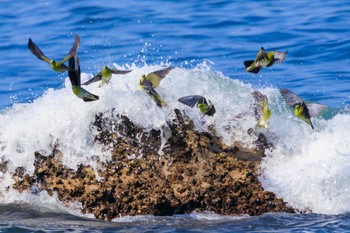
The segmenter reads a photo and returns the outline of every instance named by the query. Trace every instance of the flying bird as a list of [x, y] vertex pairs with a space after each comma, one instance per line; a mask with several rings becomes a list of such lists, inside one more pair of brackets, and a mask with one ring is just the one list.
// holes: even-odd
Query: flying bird
[[188, 106], [193, 107], [196, 105], [199, 110], [205, 115], [212, 116], [214, 115], [216, 111], [214, 106], [209, 99], [208, 102], [203, 96], [199, 95], [191, 95], [189, 96], [185, 96], [178, 99], [178, 101]]
[[317, 103], [306, 103], [298, 96], [292, 92], [286, 89], [280, 89], [280, 92], [282, 96], [285, 101], [290, 107], [294, 108], [294, 114], [295, 114], [297, 118], [302, 120], [308, 124], [314, 129], [314, 127], [311, 121], [311, 118], [314, 117], [318, 116], [322, 111], [328, 107], [329, 106], [319, 104]]
[[108, 84], [112, 76], [112, 74], [125, 74], [131, 72], [131, 70], [126, 71], [122, 70], [115, 69], [107, 67], [108, 66], [103, 66], [102, 71], [97, 74], [91, 79], [81, 85], [88, 85], [90, 84], [101, 80], [101, 82], [100, 87], [105, 84]]
[[265, 52], [264, 48], [262, 46], [258, 53], [255, 60], [248, 60], [244, 61], [245, 69], [248, 73], [249, 72], [256, 74], [264, 67], [269, 67], [273, 65], [284, 61], [288, 52], [289, 51], [284, 52], [280, 52], [276, 51]]
[[[89, 92], [82, 88], [81, 87], [81, 77], [80, 64], [79, 59], [77, 54], [74, 59], [72, 56], [69, 60], [69, 69], [68, 73], [72, 86], [72, 90], [75, 95], [79, 98], [83, 99], [86, 102], [94, 101], [99, 99], [99, 96], [93, 94]], [[75, 68], [75, 61], [76, 59], [76, 64], [77, 68]]]
[[80, 39], [78, 35], [76, 33], [74, 43], [71, 49], [65, 58], [59, 62], [48, 58], [44, 54], [39, 48], [32, 40], [33, 39], [29, 38], [28, 45], [28, 47], [30, 50], [37, 58], [46, 62], [49, 63], [52, 69], [57, 72], [64, 72], [69, 70], [69, 69], [64, 63], [76, 55], [78, 47], [79, 47], [80, 43]]
[[167, 68], [160, 70], [152, 72], [146, 75], [144, 73], [142, 76], [139, 83], [142, 90], [146, 91], [147, 94], [156, 102], [157, 106], [161, 107], [165, 107], [168, 105], [167, 104], [160, 96], [156, 91], [155, 88], [157, 88], [159, 85], [162, 79], [164, 79], [169, 72], [174, 68], [172, 67], [167, 67]]
[[268, 106], [268, 98], [260, 92], [258, 91], [254, 91], [252, 94], [255, 100], [255, 104], [254, 109], [255, 116], [258, 121], [257, 126], [260, 127], [268, 128], [268, 123], [271, 117], [271, 111]]

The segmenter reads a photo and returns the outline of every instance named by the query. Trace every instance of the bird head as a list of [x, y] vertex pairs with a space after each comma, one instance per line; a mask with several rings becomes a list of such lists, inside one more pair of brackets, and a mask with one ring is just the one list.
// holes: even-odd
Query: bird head
[[300, 115], [303, 111], [304, 110], [303, 105], [299, 104], [296, 104], [294, 108], [295, 108], [295, 115]]
[[108, 67], [107, 66], [103, 66], [102, 70], [108, 70]]
[[139, 84], [142, 85], [143, 85], [146, 80], [146, 76], [147, 75], [143, 74], [140, 80]]
[[56, 61], [55, 60], [51, 60], [49, 61], [51, 66], [56, 66]]
[[200, 110], [203, 114], [204, 113], [208, 110], [209, 106], [207, 104], [199, 103], [198, 102], [197, 106]]

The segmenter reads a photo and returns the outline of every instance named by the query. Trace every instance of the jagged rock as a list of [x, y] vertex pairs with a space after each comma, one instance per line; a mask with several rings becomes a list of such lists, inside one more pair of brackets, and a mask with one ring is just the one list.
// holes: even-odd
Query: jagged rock
[[260, 215], [267, 212], [294, 212], [282, 199], [277, 198], [274, 194], [263, 189], [258, 179], [259, 163], [265, 147], [271, 146], [263, 135], [259, 136], [256, 150], [249, 150], [236, 146], [231, 147], [224, 145], [215, 133], [197, 132], [191, 120], [185, 120], [179, 111], [175, 110], [176, 118], [167, 125], [171, 133], [161, 157], [158, 153], [161, 143], [161, 130], [153, 130], [145, 132], [124, 116], [111, 117], [101, 114], [97, 116], [94, 125], [98, 130], [99, 134], [95, 138], [96, 143], [101, 143], [112, 149], [112, 159], [107, 162], [100, 162], [101, 170], [95, 171], [89, 166], [80, 165], [77, 170], [70, 169], [62, 165], [61, 160], [62, 154], [56, 147], [49, 157], [36, 152], [35, 171], [32, 175], [27, 174], [20, 167], [13, 176], [15, 181], [14, 188], [20, 191], [29, 190], [34, 186], [51, 194], [55, 192], [61, 201], [68, 204], [72, 202], [82, 202], [82, 213], [93, 213], [97, 219], [110, 220], [118, 216], [151, 214], [156, 215], [165, 215], [180, 214], [206, 210], [221, 214], [236, 215], [248, 214], [253, 215]]

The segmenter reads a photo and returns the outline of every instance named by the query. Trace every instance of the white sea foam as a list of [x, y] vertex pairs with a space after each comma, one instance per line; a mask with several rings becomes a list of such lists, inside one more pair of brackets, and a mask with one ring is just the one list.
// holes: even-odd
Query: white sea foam
[[[251, 112], [253, 101], [251, 85], [226, 77], [220, 73], [211, 71], [206, 62], [193, 69], [174, 68], [156, 89], [168, 104], [168, 108], [158, 108], [155, 104], [139, 87], [139, 79], [143, 73], [148, 73], [163, 68], [168, 64], [138, 67], [134, 65], [129, 66], [133, 71], [125, 75], [113, 75], [109, 85], [99, 88], [99, 82], [85, 88], [100, 97], [98, 101], [86, 103], [74, 96], [71, 90], [69, 79], [65, 80], [65, 87], [57, 90], [51, 89], [31, 103], [17, 104], [10, 108], [2, 111], [0, 115], [0, 158], [9, 161], [7, 173], [0, 173], [0, 202], [8, 202], [11, 198], [7, 189], [13, 182], [12, 175], [17, 167], [22, 167], [29, 173], [33, 173], [34, 151], [40, 151], [49, 156], [55, 144], [63, 153], [63, 164], [74, 169], [80, 164], [96, 165], [96, 155], [101, 161], [110, 159], [110, 151], [102, 151], [102, 146], [93, 142], [97, 132], [93, 125], [96, 113], [110, 113], [127, 115], [137, 125], [143, 127], [146, 131], [153, 128], [162, 130], [164, 137], [167, 137], [166, 122], [174, 117], [174, 109], [177, 108], [186, 113], [193, 120], [197, 130], [206, 131], [211, 124], [227, 145], [241, 140], [248, 148], [257, 137], [253, 134], [248, 135], [247, 130], [257, 124]], [[329, 120], [319, 118], [313, 119], [315, 131], [308, 125], [296, 119], [285, 104], [276, 88], [264, 88], [259, 90], [267, 95], [273, 112], [269, 130], [261, 129], [275, 147], [263, 161], [261, 180], [265, 188], [274, 192], [294, 207], [301, 209], [309, 209], [317, 213], [334, 214], [350, 212], [350, 197], [348, 193], [350, 186], [350, 136], [350, 114], [339, 114]], [[194, 94], [202, 95], [212, 101], [217, 111], [214, 117], [203, 117], [197, 109], [186, 106], [176, 101], [180, 97]], [[92, 78], [92, 74], [82, 74], [83, 81]], [[165, 143], [165, 139], [159, 149], [160, 157]], [[28, 201], [29, 193], [23, 200]]]

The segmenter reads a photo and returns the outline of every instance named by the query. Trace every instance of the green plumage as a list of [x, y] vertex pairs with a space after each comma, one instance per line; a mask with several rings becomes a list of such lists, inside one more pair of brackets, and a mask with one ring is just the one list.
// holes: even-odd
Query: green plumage
[[265, 52], [264, 48], [262, 46], [258, 53], [255, 60], [248, 60], [244, 61], [245, 69], [248, 73], [249, 72], [256, 74], [264, 67], [269, 67], [273, 65], [284, 61], [287, 53], [288, 53], [288, 51], [284, 52], [280, 52], [276, 51]]
[[306, 103], [298, 96], [292, 92], [286, 89], [280, 89], [280, 92], [283, 98], [286, 102], [288, 106], [294, 108], [294, 113], [297, 118], [301, 120], [302, 120], [308, 124], [314, 129], [314, 127], [310, 118], [318, 116], [323, 110], [327, 108], [327, 106], [316, 103]]
[[125, 71], [123, 70], [113, 69], [106, 66], [103, 66], [102, 71], [97, 74], [91, 79], [81, 85], [88, 85], [95, 82], [100, 81], [101, 81], [100, 87], [106, 84], [108, 84], [112, 76], [112, 74], [125, 74], [131, 72], [131, 70]]
[[178, 101], [188, 106], [193, 107], [196, 105], [199, 109], [204, 115], [213, 116], [216, 112], [214, 105], [213, 105], [209, 99], [208, 102], [205, 98], [205, 97], [198, 95], [192, 95], [188, 96], [185, 96], [178, 99]]
[[152, 72], [146, 75], [144, 73], [142, 76], [139, 83], [140, 84], [140, 88], [146, 92], [156, 103], [158, 107], [164, 107], [168, 106], [166, 102], [162, 99], [155, 89], [156, 88], [158, 87], [162, 79], [164, 79], [169, 72], [174, 68], [172, 67], [167, 67], [167, 68], [160, 70]]
[[258, 122], [257, 125], [257, 127], [261, 127], [268, 128], [268, 124], [271, 117], [271, 112], [268, 106], [268, 101], [267, 97], [260, 92], [259, 91], [255, 91], [252, 93], [255, 100], [255, 104], [254, 109], [255, 116]]
[[32, 40], [31, 37], [28, 42], [28, 47], [33, 54], [39, 59], [44, 61], [50, 64], [51, 69], [57, 72], [64, 72], [69, 70], [69, 69], [64, 63], [76, 55], [78, 47], [79, 47], [80, 43], [80, 39], [78, 35], [76, 33], [74, 43], [71, 49], [67, 55], [64, 59], [58, 62], [54, 60], [52, 60], [45, 56], [44, 54], [39, 48]]
[[[69, 69], [68, 73], [72, 86], [72, 90], [75, 95], [79, 98], [83, 99], [86, 102], [94, 101], [99, 99], [99, 96], [93, 94], [89, 92], [82, 88], [81, 87], [81, 77], [80, 64], [79, 59], [77, 54], [74, 60], [74, 57], [73, 57], [69, 59]], [[77, 64], [76, 63], [77, 69], [75, 66], [75, 59]]]

